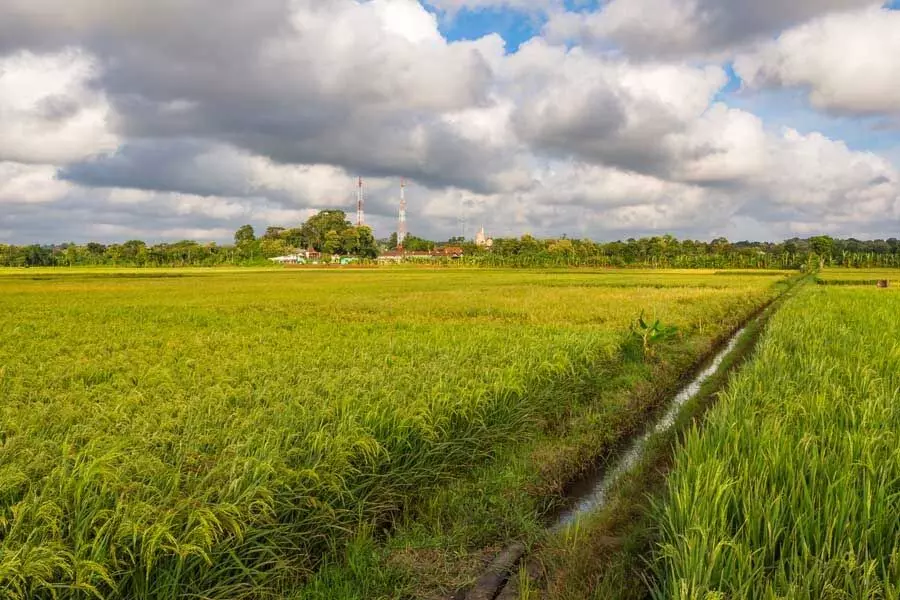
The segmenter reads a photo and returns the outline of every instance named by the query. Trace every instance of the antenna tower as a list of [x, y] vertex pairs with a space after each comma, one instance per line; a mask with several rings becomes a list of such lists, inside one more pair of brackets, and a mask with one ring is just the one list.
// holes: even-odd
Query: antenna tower
[[468, 232], [468, 217], [472, 202], [471, 198], [465, 198], [460, 205], [460, 211], [457, 220], [462, 232], [462, 237], [466, 239]]
[[364, 218], [364, 204], [363, 181], [362, 177], [359, 177], [358, 180], [357, 203], [357, 227], [363, 226], [365, 221]]
[[407, 183], [405, 178], [401, 178], [400, 189], [400, 195], [399, 218], [397, 237], [397, 245], [398, 249], [402, 249], [405, 240], [408, 234], [407, 225], [407, 205], [405, 195], [405, 190]]

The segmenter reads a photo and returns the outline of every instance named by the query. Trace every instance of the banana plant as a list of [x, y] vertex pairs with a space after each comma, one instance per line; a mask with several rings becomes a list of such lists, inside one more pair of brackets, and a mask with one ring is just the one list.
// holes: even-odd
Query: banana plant
[[678, 331], [677, 327], [664, 325], [657, 319], [650, 325], [644, 318], [644, 312], [642, 311], [636, 322], [632, 324], [631, 330], [633, 335], [640, 339], [645, 357], [651, 357], [655, 355], [654, 347], [663, 341], [674, 337]]

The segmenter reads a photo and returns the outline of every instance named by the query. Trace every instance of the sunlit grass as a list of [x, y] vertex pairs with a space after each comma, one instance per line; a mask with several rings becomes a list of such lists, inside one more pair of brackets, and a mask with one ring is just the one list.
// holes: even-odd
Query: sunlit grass
[[657, 565], [657, 598], [801, 598], [900, 598], [900, 364], [900, 294], [896, 290], [826, 287], [807, 288], [776, 315], [754, 361], [737, 377], [702, 429], [689, 434], [668, 484], [668, 498], [657, 514], [663, 537]]
[[865, 269], [847, 269], [832, 268], [824, 270], [818, 274], [818, 280], [822, 283], [835, 285], [839, 284], [848, 285], [873, 285], [880, 280], [886, 280], [892, 285], [900, 285], [900, 270], [896, 269], [873, 269], [869, 268]]

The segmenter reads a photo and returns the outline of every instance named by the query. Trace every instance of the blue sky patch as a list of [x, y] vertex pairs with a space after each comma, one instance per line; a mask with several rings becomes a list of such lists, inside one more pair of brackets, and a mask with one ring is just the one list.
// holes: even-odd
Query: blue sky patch
[[730, 62], [723, 65], [722, 66], [728, 78], [727, 84], [722, 88], [715, 97], [713, 101], [725, 101], [734, 94], [740, 90], [743, 82], [739, 75], [734, 71], [733, 63]]
[[496, 8], [474, 10], [466, 8], [460, 10], [451, 18], [444, 16], [430, 5], [424, 5], [428, 11], [438, 15], [440, 33], [449, 41], [478, 39], [493, 33], [501, 35], [506, 42], [506, 51], [511, 53], [517, 51], [520, 45], [540, 33], [545, 21], [541, 16], [510, 9]]

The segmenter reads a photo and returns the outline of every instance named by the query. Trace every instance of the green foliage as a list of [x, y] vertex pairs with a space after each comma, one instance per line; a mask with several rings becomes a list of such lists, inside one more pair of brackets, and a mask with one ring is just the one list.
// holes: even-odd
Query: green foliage
[[435, 249], [435, 243], [431, 241], [412, 235], [408, 235], [404, 241], [403, 246], [406, 251], [429, 251]]
[[662, 324], [659, 318], [651, 324], [644, 320], [644, 311], [642, 311], [639, 317], [631, 324], [630, 333], [633, 339], [639, 341], [641, 346], [642, 356], [646, 358], [655, 356], [655, 347], [664, 341], [669, 340], [676, 336], [679, 329], [675, 326]]
[[354, 253], [363, 258], [374, 259], [378, 254], [378, 246], [370, 227], [366, 226], [357, 228], [357, 235], [358, 245]]
[[657, 510], [657, 525], [663, 535], [656, 563], [655, 597], [669, 599], [719, 598], [886, 598], [900, 598], [900, 417], [900, 326], [895, 316], [900, 310], [900, 293], [869, 288], [811, 286], [801, 291], [775, 315], [753, 361], [734, 380], [702, 428], [693, 430], [687, 437], [668, 482], [667, 500]]
[[234, 234], [234, 242], [236, 246], [253, 242], [256, 240], [255, 232], [252, 226], [248, 224], [240, 227]]
[[818, 257], [823, 258], [831, 257], [833, 252], [835, 243], [833, 239], [828, 236], [816, 236], [808, 240], [811, 249]]
[[[308, 219], [300, 228], [303, 241], [317, 251], [326, 252], [334, 252], [340, 248], [340, 234], [353, 227], [342, 210], [323, 210]], [[328, 244], [332, 249], [327, 249]]]
[[[479, 247], [458, 237], [452, 238], [446, 244], [463, 247], [465, 256], [452, 264], [494, 268], [506, 267], [521, 268], [608, 267], [751, 269], [811, 269], [827, 265], [860, 268], [900, 267], [900, 241], [895, 239], [867, 241], [834, 239], [823, 237], [807, 240], [793, 239], [780, 244], [768, 243], [730, 242], [722, 237], [709, 242], [677, 239], [668, 235], [599, 244], [587, 239], [538, 239], [525, 234], [520, 238], [497, 238], [491, 248]], [[273, 242], [280, 240], [288, 252], [311, 248], [323, 252], [327, 241], [331, 253], [368, 258], [377, 256], [379, 245], [368, 227], [352, 227], [341, 210], [325, 210], [315, 215], [298, 227], [270, 226], [259, 240], [250, 225], [245, 225], [235, 233], [235, 246], [220, 246], [189, 241], [131, 248], [135, 241], [106, 246], [93, 242], [81, 246], [73, 244], [17, 246], [0, 244], [0, 266], [72, 266], [95, 265], [138, 266], [196, 266], [265, 264], [265, 258], [272, 255]], [[427, 251], [435, 248], [435, 242], [410, 235], [403, 247], [410, 251]], [[381, 242], [382, 250], [396, 249], [396, 233]], [[325, 240], [334, 231], [339, 239]]]

